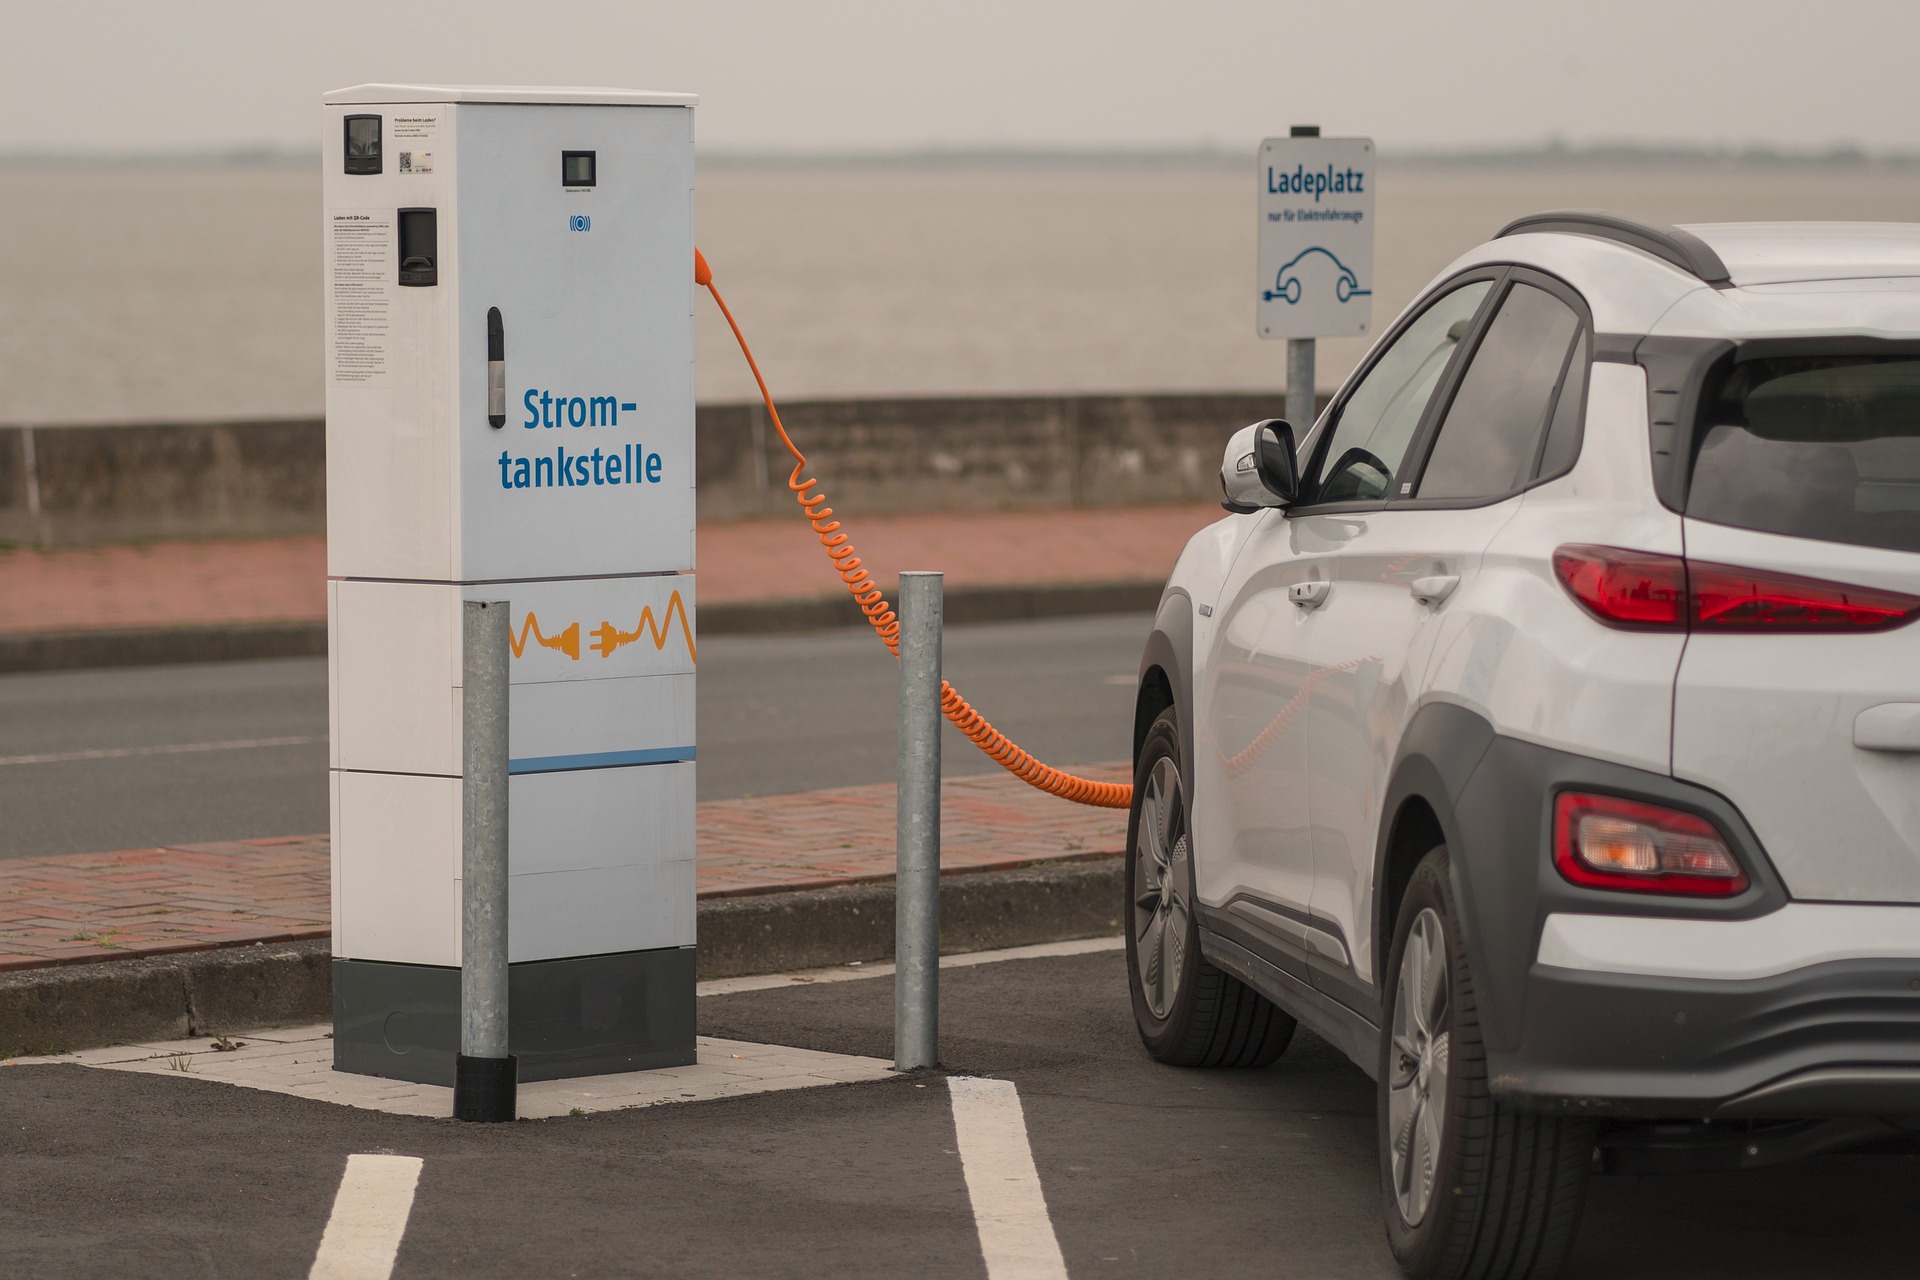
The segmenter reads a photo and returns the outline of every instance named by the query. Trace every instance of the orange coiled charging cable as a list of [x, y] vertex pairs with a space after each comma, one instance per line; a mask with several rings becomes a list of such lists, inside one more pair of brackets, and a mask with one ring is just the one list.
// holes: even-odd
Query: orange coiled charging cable
[[[796, 462], [787, 483], [846, 586], [880, 639], [898, 658], [900, 621], [828, 505], [815, 477], [803, 478], [807, 460], [785, 430], [776, 406], [745, 336], [713, 281], [711, 268], [702, 254], [695, 249], [695, 284], [708, 290], [733, 333], [753, 375], [775, 431]], [[1084, 805], [1120, 809], [1131, 806], [1132, 786], [1082, 778], [1044, 764], [999, 732], [945, 680], [941, 683], [942, 712], [972, 742], [1011, 773], [1044, 792]]]

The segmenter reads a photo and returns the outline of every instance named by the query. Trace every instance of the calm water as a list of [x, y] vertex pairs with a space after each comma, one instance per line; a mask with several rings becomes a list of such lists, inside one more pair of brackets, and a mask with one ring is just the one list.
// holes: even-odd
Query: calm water
[[[780, 395], [792, 397], [1073, 390], [1254, 389], [1279, 385], [1284, 347], [1253, 336], [1254, 187], [1251, 161], [1244, 171], [1196, 166], [797, 168], [710, 165], [699, 176], [699, 239]], [[318, 414], [322, 406], [318, 168], [41, 168], [0, 165], [0, 422], [89, 422]], [[1766, 218], [1920, 219], [1920, 171], [1779, 166], [1509, 167], [1484, 169], [1406, 164], [1384, 168], [1378, 198], [1376, 329], [1451, 258], [1518, 214], [1556, 206], [1612, 207], [1672, 221]], [[702, 400], [747, 399], [753, 391], [718, 317], [701, 304], [698, 389]], [[1364, 348], [1360, 339], [1322, 343], [1321, 385], [1334, 383]]]

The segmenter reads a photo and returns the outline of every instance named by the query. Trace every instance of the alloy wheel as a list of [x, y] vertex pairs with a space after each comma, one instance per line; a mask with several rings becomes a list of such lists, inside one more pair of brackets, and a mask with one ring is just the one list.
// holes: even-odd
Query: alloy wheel
[[1132, 921], [1136, 943], [1136, 966], [1146, 1004], [1155, 1019], [1168, 1018], [1185, 969], [1189, 917], [1189, 842], [1179, 771], [1172, 758], [1162, 757], [1155, 763], [1143, 790], [1134, 854], [1135, 892]]
[[1392, 1182], [1401, 1217], [1409, 1227], [1418, 1226], [1429, 1210], [1440, 1158], [1447, 1114], [1450, 1047], [1450, 992], [1444, 922], [1433, 908], [1424, 908], [1416, 918], [1409, 933], [1397, 975], [1387, 1087]]

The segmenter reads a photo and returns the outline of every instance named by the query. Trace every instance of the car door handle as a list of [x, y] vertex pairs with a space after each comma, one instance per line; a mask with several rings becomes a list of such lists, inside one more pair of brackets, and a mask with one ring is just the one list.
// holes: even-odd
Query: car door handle
[[1289, 600], [1300, 607], [1311, 610], [1318, 607], [1325, 602], [1330, 592], [1331, 583], [1324, 580], [1317, 580], [1291, 584], [1288, 589]]
[[1865, 750], [1888, 752], [1920, 753], [1920, 703], [1886, 703], [1862, 710], [1855, 719], [1853, 740], [1856, 747]]
[[1436, 607], [1449, 597], [1459, 583], [1458, 575], [1431, 575], [1414, 579], [1410, 585], [1411, 594], [1418, 603], [1431, 607]]

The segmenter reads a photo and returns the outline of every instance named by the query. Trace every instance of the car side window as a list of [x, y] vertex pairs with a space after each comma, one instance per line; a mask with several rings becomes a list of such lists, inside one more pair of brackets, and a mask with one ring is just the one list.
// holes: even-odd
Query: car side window
[[1322, 449], [1312, 489], [1314, 503], [1383, 500], [1394, 493], [1397, 476], [1428, 403], [1457, 346], [1465, 337], [1492, 281], [1480, 280], [1463, 285], [1437, 299], [1395, 339], [1345, 401], [1336, 420], [1330, 424], [1331, 439]]
[[[1467, 364], [1441, 424], [1415, 496], [1422, 499], [1493, 499], [1517, 492], [1532, 480], [1550, 418], [1557, 418], [1557, 394], [1565, 381], [1574, 383], [1567, 413], [1576, 411], [1581, 385], [1567, 376], [1576, 343], [1582, 338], [1582, 322], [1572, 308], [1547, 291], [1522, 282], [1513, 283]], [[1563, 423], [1554, 444], [1566, 450], [1575, 424]]]

